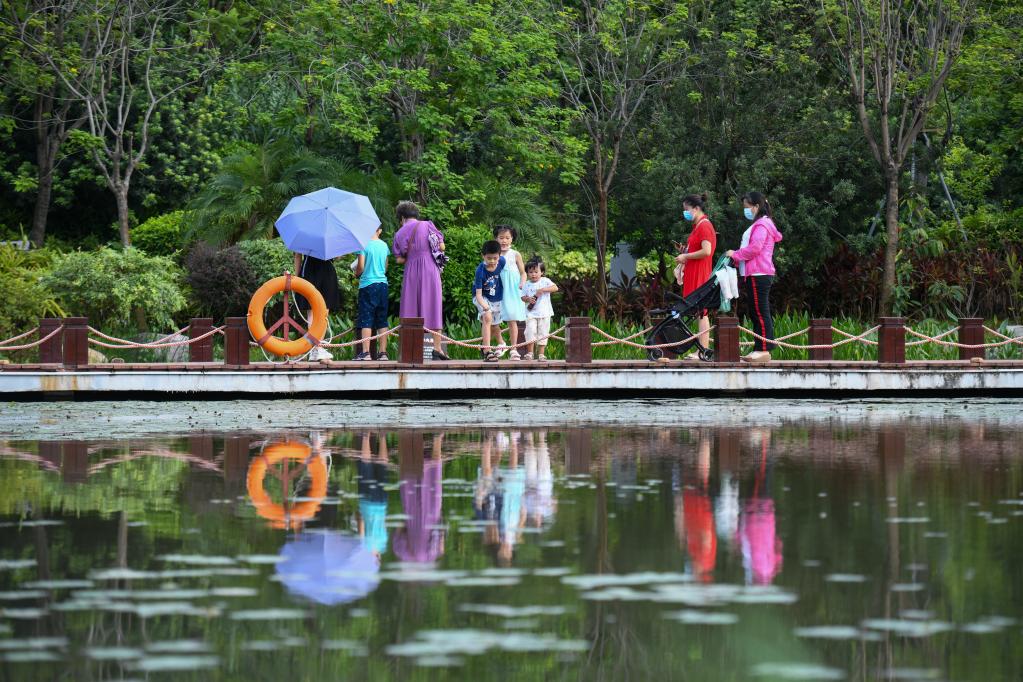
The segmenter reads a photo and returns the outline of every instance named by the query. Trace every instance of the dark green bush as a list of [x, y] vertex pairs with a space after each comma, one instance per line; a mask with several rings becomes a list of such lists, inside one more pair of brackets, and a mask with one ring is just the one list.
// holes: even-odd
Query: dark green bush
[[219, 250], [201, 241], [192, 248], [185, 260], [188, 283], [192, 290], [193, 301], [199, 313], [218, 321], [229, 316], [242, 316], [246, 314], [251, 296], [261, 283], [238, 246], [234, 246]]

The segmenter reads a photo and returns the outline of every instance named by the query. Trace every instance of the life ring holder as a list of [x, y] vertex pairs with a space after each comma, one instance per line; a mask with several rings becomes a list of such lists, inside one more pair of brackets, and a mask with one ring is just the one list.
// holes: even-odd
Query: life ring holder
[[[250, 462], [246, 482], [247, 491], [251, 501], [259, 516], [270, 521], [273, 527], [286, 529], [295, 527], [315, 516], [327, 494], [328, 482], [328, 468], [324, 457], [311, 455], [311, 448], [307, 445], [293, 441], [286, 441], [268, 445], [261, 454]], [[297, 462], [303, 464], [311, 477], [311, 486], [304, 499], [292, 505], [274, 502], [264, 488], [263, 481], [270, 467], [280, 463], [286, 463]], [[285, 485], [287, 489], [289, 481], [286, 476]], [[286, 489], [285, 496], [289, 494]]]
[[[328, 324], [328, 312], [324, 298], [311, 282], [302, 278], [287, 273], [269, 280], [257, 289], [251, 298], [247, 314], [247, 324], [251, 335], [258, 345], [265, 350], [279, 356], [294, 357], [303, 355], [323, 341]], [[290, 315], [290, 292], [294, 292], [303, 296], [310, 303], [312, 315], [307, 329]], [[285, 293], [283, 316], [267, 329], [263, 319], [264, 309], [271, 298], [280, 293]], [[292, 341], [286, 337], [293, 326], [302, 336]], [[274, 336], [274, 332], [284, 327], [285, 338]]]

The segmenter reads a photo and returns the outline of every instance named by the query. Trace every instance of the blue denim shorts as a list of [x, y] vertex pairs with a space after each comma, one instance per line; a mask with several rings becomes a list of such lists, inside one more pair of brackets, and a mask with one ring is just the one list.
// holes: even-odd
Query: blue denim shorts
[[361, 329], [383, 329], [388, 327], [388, 287], [386, 283], [378, 282], [359, 289], [358, 298], [357, 327]]

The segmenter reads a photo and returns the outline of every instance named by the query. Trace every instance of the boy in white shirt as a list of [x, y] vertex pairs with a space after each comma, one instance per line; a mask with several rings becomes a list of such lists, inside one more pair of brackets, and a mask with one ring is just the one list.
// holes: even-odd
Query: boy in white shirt
[[538, 360], [546, 362], [545, 350], [553, 316], [553, 310], [551, 302], [551, 294], [558, 291], [558, 286], [545, 276], [545, 266], [539, 256], [535, 256], [525, 264], [527, 280], [522, 289], [522, 300], [526, 303], [527, 309], [525, 339], [528, 345], [523, 360], [532, 360], [535, 344]]

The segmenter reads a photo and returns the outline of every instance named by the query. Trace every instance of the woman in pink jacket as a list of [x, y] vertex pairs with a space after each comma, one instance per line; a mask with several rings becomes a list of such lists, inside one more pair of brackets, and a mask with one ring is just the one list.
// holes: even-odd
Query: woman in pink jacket
[[[769, 294], [775, 275], [775, 268], [772, 260], [775, 243], [782, 240], [782, 235], [773, 223], [770, 205], [766, 197], [760, 192], [752, 191], [743, 196], [744, 216], [753, 223], [744, 233], [738, 250], [728, 250], [725, 255], [737, 263], [744, 290], [748, 299], [749, 309], [754, 331], [760, 336], [770, 340], [775, 339], [769, 301]], [[771, 359], [770, 352], [776, 345], [756, 337], [753, 351], [741, 359], [752, 362], [765, 362]]]

